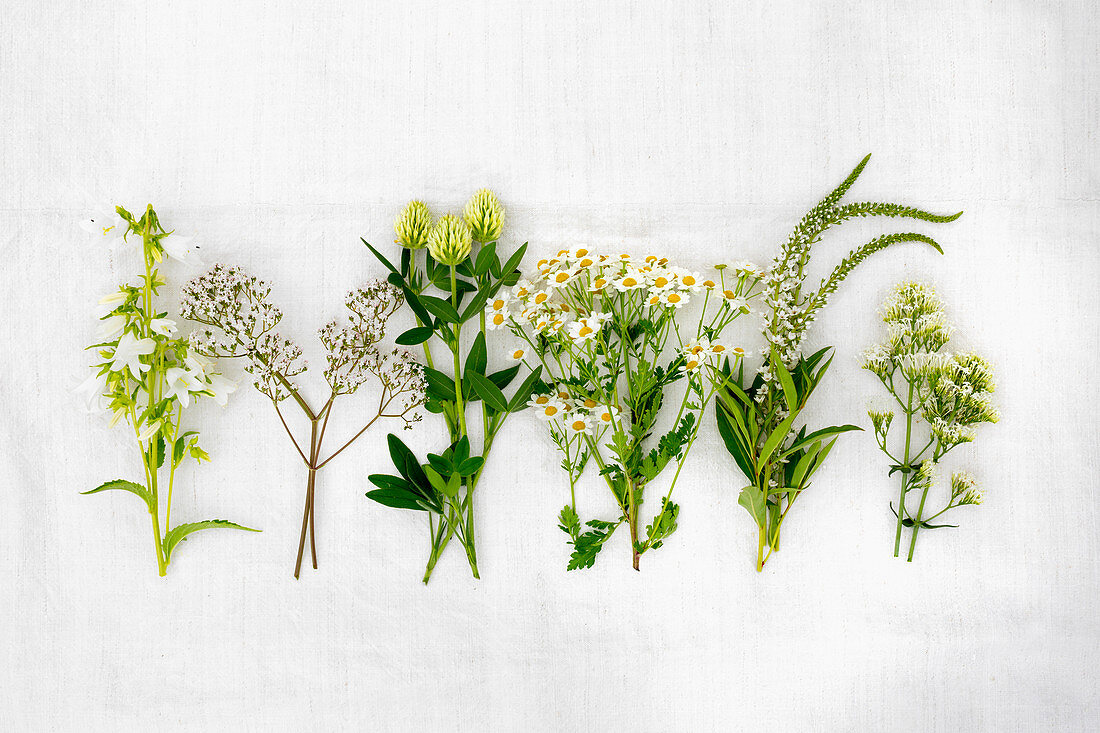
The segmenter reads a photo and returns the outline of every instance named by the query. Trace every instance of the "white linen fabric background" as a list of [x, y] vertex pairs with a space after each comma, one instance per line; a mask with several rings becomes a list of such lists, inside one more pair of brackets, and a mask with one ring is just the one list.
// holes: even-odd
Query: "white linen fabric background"
[[[528, 3], [52, 2], [8, 0], [0, 17], [0, 239], [3, 257], [0, 451], [0, 604], [2, 727], [9, 730], [316, 730], [358, 727], [388, 730], [1089, 730], [1099, 725], [1097, 361], [1100, 13], [1095, 2], [770, 3]], [[591, 571], [565, 573], [566, 546], [554, 520], [569, 491], [544, 428], [529, 414], [514, 416], [498, 439], [477, 498], [481, 582], [472, 580], [459, 547], [449, 549], [427, 588], [419, 583], [428, 548], [424, 516], [385, 508], [364, 498], [369, 473], [388, 470], [384, 429], [375, 430], [322, 473], [317, 514], [320, 569], [290, 578], [306, 475], [267, 401], [244, 383], [224, 410], [209, 403], [190, 415], [215, 460], [180, 475], [173, 517], [190, 520], [220, 517], [263, 528], [263, 533], [207, 532], [182, 545], [166, 579], [157, 578], [146, 513], [129, 495], [77, 495], [108, 479], [137, 475], [132, 446], [68, 392], [86, 373], [97, 299], [134, 271], [74, 224], [98, 202], [156, 206], [165, 224], [201, 238], [205, 260], [237, 263], [271, 283], [286, 316], [282, 328], [322, 364], [315, 329], [342, 312], [343, 293], [381, 272], [358, 237], [393, 250], [391, 220], [411, 197], [454, 212], [478, 186], [492, 186], [508, 208], [505, 243], [529, 241], [532, 258], [568, 245], [665, 253], [694, 268], [743, 257], [765, 265], [800, 217], [871, 151], [875, 156], [848, 200], [894, 200], [966, 216], [950, 226], [886, 221], [849, 223], [818, 244], [815, 266], [823, 274], [851, 248], [880, 232], [918, 230], [937, 237], [947, 254], [908, 244], [875, 256], [849, 279], [816, 324], [809, 346], [836, 345], [837, 357], [810, 415], [811, 424], [868, 423], [864, 410], [878, 383], [858, 367], [858, 352], [884, 335], [876, 309], [896, 281], [916, 277], [937, 285], [958, 328], [954, 348], [973, 347], [995, 362], [1002, 419], [958, 455], [985, 487], [986, 504], [956, 513], [961, 528], [923, 534], [914, 564], [892, 558], [894, 483], [869, 433], [846, 434], [785, 528], [783, 550], [757, 575], [754, 526], [735, 500], [742, 482], [709, 417], [675, 496], [681, 505], [680, 531], [632, 572], [625, 537], [615, 537]], [[605, 492], [589, 476], [580, 494], [585, 516], [611, 516]], [[441, 425], [429, 417], [409, 439], [421, 451], [446, 442]], [[760, 351], [756, 324], [741, 323], [732, 340]], [[316, 369], [305, 381], [314, 400], [324, 387]], [[174, 286], [199, 273], [170, 266]], [[354, 407], [331, 430], [354, 427]]]

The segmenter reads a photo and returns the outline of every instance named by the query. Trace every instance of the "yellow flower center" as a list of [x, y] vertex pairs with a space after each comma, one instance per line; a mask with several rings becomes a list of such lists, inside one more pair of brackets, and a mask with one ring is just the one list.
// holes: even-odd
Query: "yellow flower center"
[[579, 331], [579, 336], [583, 337], [593, 333], [593, 329], [587, 326], [583, 326]]
[[680, 295], [676, 293], [671, 293], [668, 297], [668, 301], [671, 303], [676, 303], [681, 302], [682, 299]]
[[668, 279], [662, 276], [654, 280], [654, 285], [659, 288], [662, 288], [668, 285]]
[[492, 321], [494, 325], [502, 325], [504, 321], [504, 317], [501, 313], [496, 313], [493, 317]]
[[579, 431], [583, 430], [586, 426], [584, 420], [578, 420], [573, 422], [572, 427], [574, 430]]
[[517, 360], [521, 359], [524, 355], [525, 351], [521, 349], [513, 352], [512, 358]]
[[543, 409], [546, 416], [551, 416], [555, 415], [558, 411], [557, 407], [553, 405], [549, 405]]
[[627, 287], [635, 287], [637, 284], [637, 280], [632, 277], [626, 277], [622, 282], [623, 285]]
[[535, 298], [536, 304], [541, 304], [546, 301], [548, 297], [546, 293], [539, 293]]
[[601, 289], [606, 286], [607, 280], [603, 278], [598, 278], [593, 282], [593, 286], [598, 289]]
[[588, 249], [582, 248], [581, 248], [576, 251], [576, 256], [579, 257], [586, 257], [589, 253]]
[[499, 310], [503, 308], [505, 303], [504, 299], [498, 299], [494, 301], [493, 306], [492, 306], [494, 310]]
[[725, 351], [725, 347], [723, 345], [717, 344], [712, 346], [712, 351], [715, 353], [721, 353]]
[[699, 366], [699, 362], [695, 360], [691, 360], [686, 363], [686, 368], [689, 370], [693, 370]]
[[549, 402], [550, 398], [548, 395], [541, 395], [536, 398], [535, 402], [539, 405], [543, 405]]
[[691, 275], [686, 275], [680, 279], [682, 283], [687, 286], [691, 286], [696, 283], [696, 279]]
[[714, 287], [717, 285], [711, 280], [708, 280], [704, 281], [703, 286], [709, 289]]
[[735, 293], [731, 290], [725, 290], [724, 293], [725, 298], [729, 299], [733, 299], [736, 297]]
[[592, 259], [588, 258], [583, 258], [579, 263], [580, 268], [586, 268], [591, 266], [595, 263]]
[[597, 402], [591, 398], [585, 398], [584, 404], [586, 408], [590, 409], [596, 406]]
[[568, 281], [570, 277], [569, 273], [564, 272], [560, 272], [555, 276], [555, 281], [560, 284]]

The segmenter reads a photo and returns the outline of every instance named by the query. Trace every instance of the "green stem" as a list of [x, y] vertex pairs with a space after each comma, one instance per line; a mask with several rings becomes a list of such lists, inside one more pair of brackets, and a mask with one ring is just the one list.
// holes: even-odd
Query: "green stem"
[[910, 380], [906, 409], [906, 437], [902, 464], [903, 468], [901, 480], [901, 489], [897, 514], [897, 520], [894, 553], [895, 557], [899, 557], [901, 537], [905, 512], [905, 498], [909, 481], [909, 461], [913, 420], [912, 404], [914, 389], [914, 384]]
[[923, 510], [930, 486], [926, 484], [923, 490], [916, 517], [914, 519], [914, 525], [912, 531], [910, 544], [907, 558], [907, 562], [911, 562], [914, 554], [916, 541], [922, 518]]

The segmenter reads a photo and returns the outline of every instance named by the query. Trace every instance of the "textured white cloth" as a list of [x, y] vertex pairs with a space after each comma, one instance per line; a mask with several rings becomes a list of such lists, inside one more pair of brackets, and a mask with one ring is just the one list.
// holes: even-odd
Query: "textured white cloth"
[[[119, 2], [54, 3], [9, 0], [0, 19], [0, 237], [2, 251], [0, 394], [0, 681], [8, 730], [329, 730], [355, 727], [388, 730], [1087, 730], [1098, 725], [1097, 377], [1099, 14], [1095, 3], [491, 3], [463, 9], [448, 3]], [[478, 186], [491, 185], [508, 207], [506, 242], [530, 241], [532, 255], [578, 243], [671, 254], [692, 268], [739, 257], [765, 263], [799, 218], [868, 152], [875, 154], [849, 200], [894, 200], [967, 215], [949, 226], [883, 221], [848, 224], [819, 244], [814, 272], [825, 272], [850, 248], [880, 232], [914, 230], [937, 236], [947, 255], [909, 244], [876, 256], [848, 281], [815, 326], [810, 345], [836, 345], [838, 356], [810, 414], [815, 425], [867, 421], [864, 410], [878, 383], [857, 367], [857, 352], [883, 336], [875, 310], [895, 281], [912, 276], [936, 283], [959, 330], [953, 344], [975, 348], [995, 362], [1002, 418], [958, 457], [983, 483], [986, 505], [956, 513], [962, 528], [923, 534], [914, 565], [891, 558], [894, 485], [869, 433], [845, 435], [785, 526], [783, 550], [757, 576], [754, 525], [735, 500], [742, 481], [708, 421], [679, 487], [680, 530], [633, 573], [624, 537], [614, 538], [592, 571], [565, 573], [566, 547], [554, 520], [569, 491], [543, 427], [527, 414], [514, 417], [499, 438], [476, 500], [482, 581], [473, 582], [457, 546], [442, 559], [428, 588], [419, 583], [428, 548], [423, 516], [384, 508], [364, 498], [369, 473], [388, 469], [383, 429], [373, 432], [323, 471], [316, 514], [321, 570], [290, 579], [306, 476], [267, 401], [249, 388], [191, 414], [215, 461], [181, 473], [173, 517], [224, 518], [264, 528], [260, 535], [211, 530], [182, 545], [166, 579], [156, 577], [148, 517], [134, 497], [76, 493], [139, 470], [133, 446], [81, 411], [67, 389], [86, 374], [95, 300], [133, 272], [74, 226], [94, 203], [155, 204], [167, 225], [202, 238], [206, 260], [238, 263], [273, 284], [287, 331], [321, 364], [315, 329], [340, 312], [343, 292], [381, 271], [357, 238], [390, 248], [392, 218], [410, 197], [455, 211]], [[610, 516], [607, 494], [589, 477], [580, 493], [585, 516]], [[421, 450], [443, 443], [441, 424], [429, 418], [410, 440]], [[742, 326], [735, 339], [759, 351], [756, 329]], [[359, 398], [331, 429], [352, 430]], [[315, 368], [307, 392], [317, 400], [323, 388]]]

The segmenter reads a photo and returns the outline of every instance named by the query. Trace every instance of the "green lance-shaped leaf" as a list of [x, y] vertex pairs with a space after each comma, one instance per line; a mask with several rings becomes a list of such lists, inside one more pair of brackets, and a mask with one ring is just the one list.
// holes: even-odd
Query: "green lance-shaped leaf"
[[474, 275], [481, 276], [489, 272], [491, 264], [496, 256], [496, 242], [491, 242], [482, 246], [476, 258], [474, 266]]
[[208, 529], [218, 528], [235, 529], [252, 532], [259, 532], [260, 530], [243, 526], [226, 520], [207, 520], [198, 522], [181, 524], [168, 530], [164, 539], [164, 550], [166, 561], [170, 561], [173, 550], [179, 543], [195, 532]]
[[756, 465], [758, 472], [763, 470], [772, 454], [789, 432], [798, 414], [797, 412], [791, 412], [786, 419], [778, 425], [765, 442]]
[[467, 356], [464, 367], [464, 378], [468, 378], [472, 371], [484, 376], [487, 365], [487, 354], [485, 337], [485, 333], [479, 332], [476, 337]]
[[109, 490], [118, 490], [127, 491], [140, 497], [144, 502], [151, 513], [153, 510], [153, 499], [150, 493], [146, 487], [130, 481], [118, 479], [107, 482], [91, 490], [85, 492], [81, 492], [82, 495], [87, 495]]
[[744, 438], [735, 431], [739, 430], [730, 419], [729, 414], [724, 409], [720, 409], [715, 412], [720, 435], [729, 452], [744, 475], [751, 481], [755, 478], [756, 472], [751, 459], [751, 451], [744, 442]]
[[820, 440], [816, 440], [808, 449], [795, 466], [791, 476], [790, 484], [795, 487], [800, 489], [810, 467], [820, 450], [822, 445]]
[[393, 265], [390, 261], [386, 258], [376, 249], [363, 238], [361, 236], [361, 241], [390, 272], [396, 275], [400, 275], [399, 271]]
[[806, 435], [797, 441], [787, 450], [783, 452], [782, 456], [786, 456], [798, 451], [803, 447], [812, 443], [821, 438], [831, 435], [851, 431], [862, 431], [863, 429], [858, 426], [848, 424], [841, 426], [834, 426], [821, 429]]
[[501, 270], [502, 276], [506, 276], [517, 268], [524, 255], [529, 243], [525, 243], [512, 254], [504, 265]]
[[434, 332], [433, 328], [429, 326], [422, 326], [409, 329], [396, 337], [395, 343], [399, 345], [412, 346], [421, 344], [430, 339]]
[[794, 413], [800, 408], [799, 401], [799, 396], [789, 372], [773, 347], [770, 354], [772, 366], [776, 373], [780, 381], [787, 406], [790, 412]]
[[434, 296], [426, 295], [419, 295], [420, 304], [428, 311], [437, 317], [446, 322], [454, 324], [458, 324], [461, 320], [459, 313], [450, 302]]
[[481, 374], [475, 371], [467, 371], [466, 378], [470, 383], [475, 393], [479, 396], [491, 407], [499, 412], [508, 412], [509, 408], [508, 400], [500, 389], [487, 378]]
[[538, 385], [542, 370], [540, 365], [529, 375], [514, 394], [508, 404], [508, 411], [513, 412], [517, 412], [524, 408], [534, 389]]

